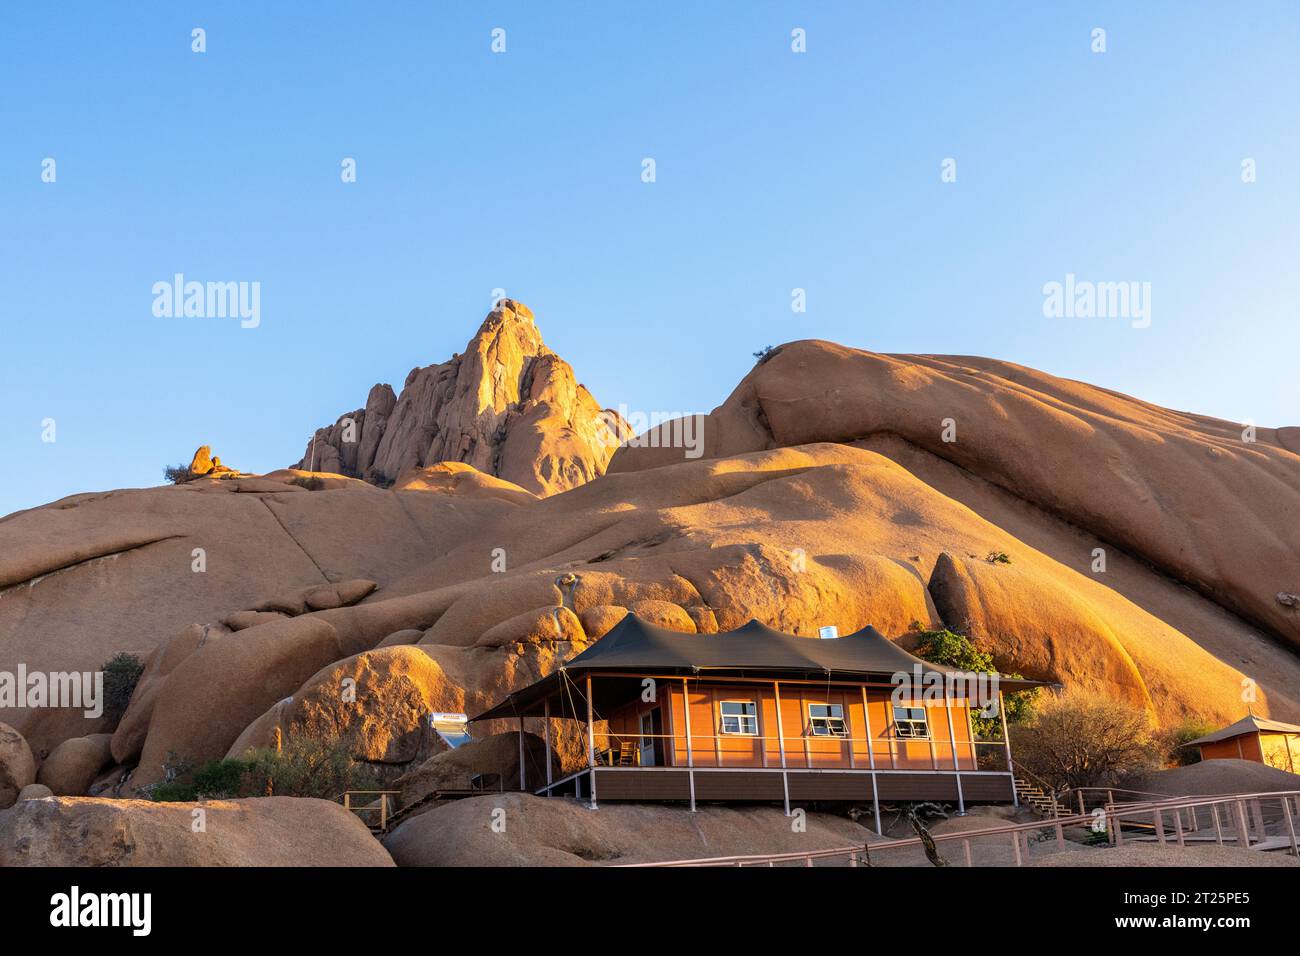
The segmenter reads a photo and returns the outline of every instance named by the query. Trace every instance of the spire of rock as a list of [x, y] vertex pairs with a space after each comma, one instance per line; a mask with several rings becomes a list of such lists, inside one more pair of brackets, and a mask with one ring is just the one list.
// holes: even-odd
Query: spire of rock
[[342, 416], [335, 424], [317, 431], [296, 468], [343, 474], [386, 487], [405, 471], [445, 461], [462, 462], [543, 496], [578, 486], [603, 473], [616, 445], [610, 434], [623, 435], [621, 418], [601, 408], [585, 387], [577, 383], [570, 365], [545, 346], [530, 309], [514, 300], [502, 298], [461, 353], [442, 363], [412, 370], [398, 396], [387, 383], [373, 386], [364, 407]]

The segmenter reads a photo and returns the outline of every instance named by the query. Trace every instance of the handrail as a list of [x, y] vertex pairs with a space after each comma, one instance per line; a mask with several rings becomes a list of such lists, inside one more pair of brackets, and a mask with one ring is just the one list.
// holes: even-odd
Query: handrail
[[[780, 862], [838, 857], [867, 851], [874, 852], [891, 849], [925, 846], [920, 836], [895, 840], [815, 851], [798, 851], [776, 854], [735, 856], [633, 864], [622, 864], [627, 868], [638, 867], [751, 865], [767, 865], [771, 862]], [[936, 844], [985, 837], [1011, 834], [1092, 823], [1092, 815], [1075, 815], [1056, 819], [1049, 824], [1040, 821], [984, 828], [956, 833], [931, 835]]]
[[1132, 789], [1114, 786], [1085, 786], [1081, 787], [1067, 787], [1060, 792], [1063, 798], [1068, 794], [1094, 792], [1108, 794], [1120, 793], [1125, 794], [1134, 794], [1162, 798], [1167, 798], [1180, 795], [1173, 795]]
[[1018, 762], [1016, 762], [1013, 757], [1011, 764], [1013, 774], [1022, 774], [1029, 778], [1031, 782], [1035, 783], [1046, 793], [1053, 796], [1057, 793], [1056, 789], [1049, 784], [1043, 779]]
[[[637, 730], [620, 731], [607, 730], [596, 733], [596, 755], [600, 757], [616, 750], [617, 742], [663, 740], [671, 742], [680, 757], [683, 753], [681, 748], [694, 749], [699, 759], [706, 759], [718, 749], [725, 756], [734, 757], [753, 749], [774, 759], [779, 752], [784, 751], [793, 770], [796, 764], [814, 769], [813, 761], [822, 753], [848, 750], [849, 759], [857, 763], [857, 769], [904, 769], [923, 769], [918, 766], [899, 767], [900, 761], [926, 761], [935, 769], [972, 773], [981, 771], [980, 762], [991, 752], [998, 755], [1005, 753], [1007, 741], [1003, 740], [953, 739], [934, 737], [901, 737], [890, 735], [853, 736], [800, 734], [736, 734], [692, 732], [689, 736], [683, 732], [671, 733], [642, 733]], [[1005, 760], [1000, 760], [1006, 769], [993, 768], [990, 772], [1005, 773], [1011, 771]], [[915, 745], [917, 754], [909, 754], [906, 744]], [[730, 747], [716, 745], [714, 741], [730, 743]]]
[[1031, 782], [1036, 783], [1039, 787], [1052, 802], [1052, 818], [1059, 817], [1061, 802], [1056, 789], [1050, 786], [1047, 782], [1024, 766], [1018, 763], [1013, 758], [1009, 761], [1014, 780], [1016, 773], [1022, 773], [1029, 778]]
[[[401, 790], [347, 790], [339, 796], [345, 810], [358, 814], [369, 812], [379, 812], [378, 830], [382, 831], [386, 829], [389, 817], [389, 795], [400, 795]], [[372, 806], [368, 805], [356, 806], [352, 805], [351, 798], [355, 795], [375, 795], [379, 795], [379, 806]]]
[[[1162, 812], [1228, 804], [1238, 804], [1237, 843], [1250, 846], [1249, 824], [1246, 820], [1244, 807], [1248, 800], [1261, 815], [1256, 824], [1260, 838], [1267, 836], [1258, 802], [1267, 799], [1280, 800], [1292, 853], [1300, 858], [1300, 845], [1288, 800], [1295, 802], [1300, 813], [1300, 790], [1168, 798], [1146, 804], [1110, 804], [1087, 813], [1058, 817], [1047, 823], [1041, 821], [984, 828], [953, 833], [930, 835], [935, 845], [962, 841], [970, 866], [969, 841], [984, 837], [1011, 836], [1017, 865], [1022, 865], [1028, 849], [1027, 841], [1022, 852], [1021, 833], [1054, 829], [1058, 846], [1064, 847], [1064, 828], [1068, 826], [1095, 826], [1100, 812], [1105, 820], [1105, 831], [1114, 845], [1122, 845], [1122, 817], [1149, 812], [1161, 843], [1167, 842]], [[858, 854], [921, 846], [924, 842], [917, 837], [815, 851], [800, 851], [775, 854], [704, 858], [622, 865], [627, 867], [718, 866], [774, 865], [778, 863], [803, 861], [806, 866], [812, 866], [814, 860], [849, 856], [850, 866], [856, 866]], [[1184, 845], [1181, 813], [1174, 820], [1178, 845]], [[1222, 846], [1224, 834], [1216, 811], [1214, 815], [1217, 842]]]
[[[712, 734], [694, 731], [689, 735], [693, 739], [752, 741], [801, 740], [831, 742], [903, 742], [947, 744], [953, 742], [948, 739], [934, 736], [912, 737], [883, 734], [874, 734], [870, 737], [841, 735], [791, 734], [778, 735], [770, 734], [717, 733]], [[684, 730], [676, 733], [643, 733], [637, 730], [624, 731], [610, 730], [595, 731], [595, 736], [634, 739], [684, 740], [687, 735]], [[1003, 739], [980, 739], [958, 738], [955, 742], [960, 745], [993, 745], [1005, 747], [1007, 741]]]
[[1063, 805], [1069, 805], [1071, 796], [1077, 794], [1097, 793], [1106, 795], [1110, 798], [1115, 794], [1132, 794], [1166, 799], [1174, 795], [1139, 790], [1114, 786], [1089, 786], [1067, 787], [1058, 790], [1050, 786], [1047, 782], [1013, 759], [1013, 773], [1024, 775]]
[[1165, 808], [1201, 806], [1213, 803], [1260, 799], [1279, 799], [1285, 797], [1300, 797], [1300, 790], [1288, 790], [1286, 791], [1269, 791], [1198, 795], [1194, 796], [1180, 796], [1160, 795], [1160, 800], [1146, 801], [1139, 801], [1111, 804], [1116, 810], [1133, 811], [1154, 808]]

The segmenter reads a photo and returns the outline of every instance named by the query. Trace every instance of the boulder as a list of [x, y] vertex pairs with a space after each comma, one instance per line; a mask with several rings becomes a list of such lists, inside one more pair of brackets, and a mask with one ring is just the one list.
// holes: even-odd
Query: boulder
[[18, 795], [17, 800], [19, 802], [26, 800], [37, 799], [53, 796], [52, 791], [46, 786], [34, 783], [22, 788]]
[[286, 743], [303, 736], [330, 743], [346, 742], [355, 758], [369, 763], [382, 778], [386, 769], [394, 777], [413, 762], [421, 762], [444, 746], [428, 720], [429, 713], [461, 710], [464, 692], [452, 684], [437, 662], [423, 649], [405, 644], [363, 653], [334, 663], [309, 678], [299, 689], [254, 721], [231, 746], [227, 756], [240, 757], [249, 749], [272, 745], [277, 730]]
[[376, 645], [375, 650], [383, 648], [401, 645], [410, 645], [417, 644], [423, 636], [424, 631], [414, 628], [409, 628], [396, 631], [386, 637]]
[[[193, 622], [208, 625], [253, 606], [269, 594], [329, 583], [371, 581], [382, 586], [424, 565], [499, 512], [517, 509], [501, 499], [393, 493], [348, 478], [346, 487], [326, 493], [283, 494], [238, 491], [242, 480], [199, 481], [161, 487], [81, 495], [7, 517], [0, 525], [0, 672], [15, 672], [19, 663], [40, 671], [95, 671], [119, 651], [142, 658]], [[114, 730], [110, 719], [87, 719], [80, 708], [7, 709], [2, 718], [25, 736], [35, 750], [49, 750], [65, 739]], [[196, 549], [202, 548], [203, 562], [196, 571]], [[349, 591], [345, 601], [362, 600]]]
[[70, 739], [58, 745], [41, 764], [37, 774], [37, 782], [49, 788], [53, 794], [64, 796], [80, 796], [85, 794], [102, 769], [112, 762], [111, 734], [98, 734], [90, 736]]
[[[584, 642], [541, 641], [498, 646], [451, 647], [434, 644], [394, 645], [358, 654], [323, 669], [247, 724], [225, 755], [238, 758], [250, 749], [271, 746], [278, 730], [282, 742], [305, 736], [329, 743], [346, 742], [354, 758], [367, 762], [380, 781], [391, 781], [446, 748], [427, 720], [429, 713], [444, 712], [476, 714], [486, 710], [511, 690], [543, 677], [587, 646]], [[575, 769], [586, 749], [580, 732], [570, 720], [554, 724], [553, 747], [562, 768]], [[518, 729], [514, 721], [493, 721], [474, 726], [476, 737]], [[540, 721], [529, 721], [529, 729], [540, 732]]]
[[211, 448], [207, 444], [198, 448], [194, 454], [189, 467], [190, 474], [196, 477], [206, 475], [213, 471], [214, 462], [211, 456]]
[[356, 604], [376, 589], [376, 582], [362, 579], [354, 579], [334, 583], [310, 585], [286, 590], [255, 605], [253, 609], [255, 613], [297, 616], [311, 611], [328, 610]]
[[602, 637], [625, 617], [628, 612], [628, 608], [614, 605], [593, 605], [583, 611], [580, 618], [583, 629], [589, 640], [597, 640]]
[[268, 623], [242, 631], [234, 638], [207, 643], [183, 659], [161, 684], [137, 770], [131, 783], [138, 788], [163, 780], [164, 764], [177, 759], [195, 765], [224, 756], [243, 730], [272, 704], [294, 692], [312, 674], [343, 655], [336, 630], [319, 617], [310, 615]]
[[225, 477], [239, 474], [238, 470], [224, 465], [219, 456], [213, 456], [212, 461], [212, 467], [206, 477]]
[[123, 797], [124, 793], [128, 793], [127, 789], [130, 778], [134, 771], [134, 766], [129, 767], [119, 764], [112, 764], [100, 772], [85, 792], [85, 796], [100, 797]]
[[948, 627], [974, 638], [980, 648], [992, 653], [999, 670], [1032, 678], [1064, 682], [1068, 678], [1070, 687], [1117, 698], [1153, 712], [1154, 707], [1140, 671], [1117, 634], [1123, 622], [1111, 622], [1082, 596], [1022, 563], [1000, 564], [981, 558], [959, 557], [947, 551], [939, 555], [929, 586], [935, 605]]
[[35, 761], [31, 750], [25, 738], [8, 724], [0, 723], [0, 810], [13, 804], [22, 790], [34, 782], [36, 773]]
[[[438, 790], [468, 790], [475, 775], [495, 775], [505, 790], [517, 789], [519, 785], [519, 734], [507, 732], [488, 736], [435, 754], [399, 778], [394, 784], [401, 792], [399, 803], [402, 808], [411, 807]], [[528, 791], [538, 789], [546, 783], [546, 749], [544, 739], [533, 733], [524, 733], [525, 778]], [[560, 779], [562, 772], [560, 761], [552, 754], [552, 779]]]
[[580, 620], [571, 609], [561, 606], [549, 606], [526, 611], [494, 626], [483, 633], [475, 645], [481, 647], [501, 647], [509, 644], [583, 641], [585, 637]]
[[110, 748], [114, 760], [123, 763], [134, 760], [141, 752], [158, 695], [166, 678], [182, 660], [199, 647], [218, 636], [212, 629], [195, 623], [184, 628], [148, 656], [127, 708], [114, 731]]
[[237, 631], [283, 619], [288, 616], [282, 612], [276, 611], [261, 611], [247, 610], [233, 613], [224, 618], [222, 623], [233, 631]]
[[391, 858], [356, 815], [328, 800], [281, 797], [178, 803], [55, 796], [49, 799], [24, 801], [0, 815], [0, 866], [92, 867], [109, 866], [225, 866], [229, 867], [392, 866]]
[[701, 805], [693, 814], [686, 807], [605, 803], [595, 812], [576, 800], [543, 798], [515, 792], [450, 801], [402, 821], [382, 839], [397, 866], [573, 866], [612, 865], [708, 857], [830, 849], [878, 841], [879, 837], [861, 825], [831, 814], [808, 812], [804, 830], [795, 831], [780, 807], [739, 808]]
[[[814, 636], [821, 625], [835, 625], [843, 635], [869, 624], [898, 641], [914, 637], [913, 625], [965, 627], [968, 622], [1005, 669], [1102, 690], [1150, 710], [1162, 724], [1176, 724], [1189, 714], [1230, 721], [1239, 712], [1241, 679], [1256, 679], [1269, 714], [1284, 721], [1300, 718], [1300, 661], [1247, 626], [1112, 547], [1106, 573], [1091, 572], [1095, 540], [950, 465], [843, 445], [821, 444], [688, 462], [610, 476], [519, 510], [405, 579], [390, 584], [375, 609], [426, 594], [447, 602], [419, 643], [429, 649], [489, 642], [507, 650], [556, 637], [556, 607], [576, 614], [584, 642], [599, 638], [632, 606], [679, 630], [704, 634], [739, 627], [752, 618], [789, 633]], [[457, 680], [473, 700], [508, 669], [485, 659]], [[490, 550], [498, 541], [506, 547], [510, 565], [504, 574], [490, 571]], [[988, 562], [988, 554], [1008, 553], [1011, 563]], [[500, 696], [522, 685], [518, 674]]]
[[686, 609], [669, 601], [650, 599], [643, 599], [632, 603], [629, 610], [651, 624], [686, 633], [693, 633], [697, 631], [696, 623]]
[[[1033, 507], [1054, 515], [1139, 558], [1232, 612], [1300, 648], [1300, 616], [1273, 600], [1278, 591], [1295, 591], [1295, 555], [1300, 552], [1300, 522], [1277, 518], [1300, 513], [1300, 469], [1293, 429], [1258, 428], [1253, 441], [1244, 441], [1242, 424], [1165, 409], [1115, 392], [996, 360], [967, 356], [877, 354], [821, 341], [798, 341], [779, 347], [742, 380], [723, 405], [702, 419], [702, 456], [726, 459], [760, 450], [822, 442], [859, 443], [887, 435], [959, 467]], [[614, 475], [684, 461], [685, 448], [668, 440], [682, 425], [669, 422], [619, 449], [608, 466]]]
[[538, 496], [510, 482], [482, 472], [470, 465], [457, 461], [442, 461], [420, 468], [411, 468], [399, 475], [391, 488], [395, 491], [405, 491], [442, 494], [453, 494], [459, 497], [490, 497], [516, 504], [526, 504], [536, 500]]

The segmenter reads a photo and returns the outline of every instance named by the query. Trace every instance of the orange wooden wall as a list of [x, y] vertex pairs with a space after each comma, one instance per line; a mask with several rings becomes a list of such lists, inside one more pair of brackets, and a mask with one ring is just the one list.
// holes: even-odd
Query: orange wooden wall
[[1300, 771], [1300, 735], [1263, 732], [1259, 734], [1244, 734], [1221, 741], [1200, 745], [1201, 759], [1244, 759], [1267, 764], [1291, 772]]
[[[777, 735], [777, 694], [772, 683], [719, 683], [691, 680], [689, 689], [692, 755], [696, 767], [781, 767]], [[871, 766], [861, 687], [789, 682], [778, 685], [787, 768], [842, 769], [867, 769]], [[891, 688], [868, 688], [867, 705], [876, 769], [954, 769], [954, 751], [943, 700], [925, 703], [932, 741], [900, 739], [894, 735]], [[637, 702], [609, 715], [609, 734], [615, 738], [635, 738], [639, 732], [639, 714], [663, 703], [666, 764], [677, 766], [687, 765], [685, 694], [680, 680], [664, 679], [659, 684], [656, 703]], [[725, 700], [748, 700], [757, 703], [759, 737], [722, 735], [720, 703]], [[848, 726], [849, 739], [811, 736], [808, 704], [840, 704]], [[958, 769], [977, 770], [965, 701], [950, 702]]]

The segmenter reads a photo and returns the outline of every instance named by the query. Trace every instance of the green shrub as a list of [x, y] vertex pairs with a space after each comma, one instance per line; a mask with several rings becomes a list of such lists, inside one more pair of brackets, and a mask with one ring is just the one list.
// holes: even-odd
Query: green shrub
[[321, 477], [314, 476], [299, 476], [292, 479], [290, 483], [299, 486], [311, 491], [316, 491], [324, 488], [325, 482]]
[[978, 649], [968, 637], [946, 629], [932, 630], [918, 629], [923, 637], [916, 655], [931, 663], [950, 668], [980, 673], [997, 673], [992, 655]]
[[[917, 650], [917, 656], [930, 663], [943, 667], [975, 673], [999, 674], [992, 655], [979, 649], [970, 638], [946, 629], [924, 630], [917, 621], [912, 627], [922, 635], [922, 641]], [[1031, 718], [1040, 692], [1039, 687], [1004, 694], [1003, 700], [1008, 723], [1023, 722]], [[971, 724], [977, 739], [1001, 739], [1001, 720], [999, 716], [985, 717], [973, 708], [970, 713]], [[1006, 674], [1007, 677], [1018, 678], [1019, 674]]]
[[104, 699], [103, 706], [104, 714], [116, 726], [127, 709], [144, 667], [143, 663], [135, 655], [125, 652], [119, 652], [102, 666]]
[[1105, 831], [1095, 831], [1090, 828], [1081, 843], [1086, 846], [1109, 846], [1109, 834]]
[[246, 756], [249, 766], [244, 778], [244, 788], [247, 795], [278, 795], [335, 799], [346, 790], [378, 789], [378, 783], [369, 769], [352, 758], [349, 746], [345, 742], [328, 743], [305, 737], [292, 740], [277, 752], [273, 747], [250, 751]]
[[1003, 551], [990, 551], [985, 559], [991, 563], [1002, 563], [1007, 564], [1011, 563], [1011, 559], [1007, 553]]
[[[155, 785], [150, 794], [153, 800], [159, 802], [189, 802], [201, 799], [228, 799], [244, 796], [243, 779], [249, 768], [248, 762], [232, 759], [210, 760], [191, 773], [188, 763], [180, 763], [175, 769], [164, 763], [164, 782]], [[166, 779], [169, 769], [175, 770], [170, 779]], [[180, 777], [189, 777], [189, 781], [181, 782]]]
[[156, 802], [192, 802], [199, 799], [193, 786], [189, 784], [165, 783], [157, 783], [149, 791], [149, 798]]
[[1201, 758], [1199, 748], [1182, 746], [1188, 742], [1209, 734], [1215, 730], [1216, 726], [1201, 718], [1188, 717], [1179, 725], [1166, 732], [1164, 742], [1165, 755], [1168, 763], [1177, 766], [1184, 766], [1200, 762]]
[[209, 761], [196, 771], [193, 779], [195, 792], [205, 799], [228, 799], [247, 795], [244, 780], [251, 766], [247, 761], [227, 758], [227, 759]]
[[192, 773], [192, 765], [189, 761], [179, 757], [174, 751], [169, 751], [162, 764], [163, 778], [160, 782], [141, 788], [141, 792], [150, 799], [159, 802], [183, 802], [195, 800], [193, 785], [181, 781]]
[[175, 466], [169, 466], [164, 468], [164, 476], [166, 481], [173, 484], [179, 484], [190, 480], [193, 476], [187, 463]]
[[315, 797], [334, 800], [346, 790], [378, 789], [378, 783], [367, 767], [353, 759], [348, 746], [343, 742], [327, 743], [308, 738], [297, 738], [280, 749], [266, 748], [251, 750], [241, 759], [211, 760], [190, 774], [188, 765], [178, 762], [174, 768], [164, 763], [164, 781], [154, 786], [150, 794], [155, 801], [167, 802], [271, 796]]

